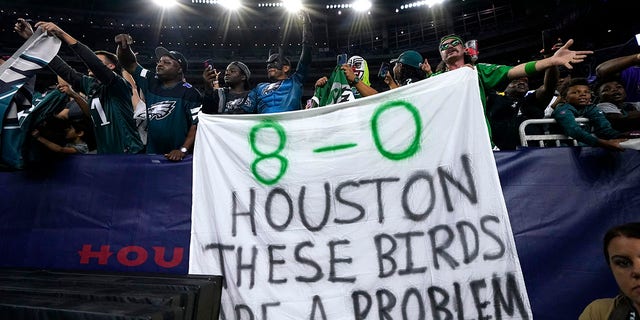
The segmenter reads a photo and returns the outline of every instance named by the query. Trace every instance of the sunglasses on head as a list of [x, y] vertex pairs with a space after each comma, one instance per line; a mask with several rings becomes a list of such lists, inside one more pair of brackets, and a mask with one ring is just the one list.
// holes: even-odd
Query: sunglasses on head
[[453, 47], [457, 46], [461, 44], [461, 41], [457, 39], [447, 43], [442, 43], [440, 46], [440, 50], [442, 51], [448, 49], [449, 47]]

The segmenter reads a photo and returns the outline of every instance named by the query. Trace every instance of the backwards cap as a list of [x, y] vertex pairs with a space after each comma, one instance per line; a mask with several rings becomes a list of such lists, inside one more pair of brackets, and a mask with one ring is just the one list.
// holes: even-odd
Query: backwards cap
[[400, 54], [398, 58], [390, 61], [392, 64], [397, 62], [414, 67], [415, 68], [420, 69], [420, 67], [424, 60], [420, 53], [411, 49]]

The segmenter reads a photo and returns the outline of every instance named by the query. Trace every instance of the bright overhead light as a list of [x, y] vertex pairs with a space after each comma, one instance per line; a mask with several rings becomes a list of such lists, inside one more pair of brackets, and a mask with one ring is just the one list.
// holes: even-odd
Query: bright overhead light
[[154, 3], [162, 7], [166, 8], [171, 7], [177, 4], [177, 1], [175, 0], [153, 0]]
[[360, 12], [364, 12], [370, 9], [372, 5], [371, 1], [367, 0], [357, 0], [352, 3], [352, 8], [356, 11]]
[[218, 3], [218, 4], [227, 9], [230, 10], [234, 11], [239, 9], [242, 5], [242, 2], [239, 0], [219, 0]]
[[286, 9], [287, 11], [292, 12], [297, 12], [301, 10], [303, 6], [301, 0], [282, 0], [283, 5]]
[[444, 0], [425, 0], [427, 1], [423, 1], [430, 7], [434, 6], [432, 5], [440, 4], [444, 2]]
[[421, 1], [409, 3], [405, 4], [400, 7], [400, 10], [403, 10], [411, 8], [415, 8], [425, 6], [432, 7], [435, 5], [441, 4], [446, 0], [423, 0], [425, 1]]

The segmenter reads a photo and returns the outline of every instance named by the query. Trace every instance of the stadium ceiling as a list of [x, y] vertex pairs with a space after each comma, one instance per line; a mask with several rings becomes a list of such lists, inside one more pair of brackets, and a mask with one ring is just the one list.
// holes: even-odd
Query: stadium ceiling
[[[64, 2], [64, 7], [82, 10], [95, 10], [115, 12], [129, 12], [133, 8], [143, 8], [148, 7], [154, 0], [111, 0], [107, 1], [99, 0], [68, 0]], [[445, 1], [443, 0], [370, 0], [372, 9], [387, 11], [417, 9], [439, 3]], [[317, 11], [328, 10], [336, 10], [360, 6], [363, 0], [302, 0], [302, 5]], [[238, 0], [174, 0], [180, 5], [184, 7], [192, 7], [196, 8], [206, 4], [218, 4], [231, 2], [235, 2]], [[243, 6], [251, 8], [267, 7], [273, 4], [277, 4], [283, 2], [278, 0], [241, 0]], [[61, 7], [48, 0], [24, 0], [16, 5], [23, 6]], [[446, 0], [454, 5], [473, 5], [473, 3], [485, 3], [493, 1], [477, 0]]]

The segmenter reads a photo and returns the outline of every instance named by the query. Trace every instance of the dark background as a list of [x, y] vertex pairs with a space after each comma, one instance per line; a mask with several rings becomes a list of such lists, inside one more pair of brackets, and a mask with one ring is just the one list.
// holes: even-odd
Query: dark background
[[[311, 12], [315, 42], [311, 71], [305, 83], [305, 96], [311, 96], [314, 82], [320, 77], [329, 74], [334, 67], [336, 54], [361, 55], [368, 61], [373, 87], [383, 84], [375, 78], [381, 62], [397, 57], [401, 52], [410, 49], [418, 50], [434, 68], [441, 61], [437, 47], [440, 37], [454, 32], [466, 39], [478, 39], [481, 62], [512, 65], [539, 58], [544, 29], [552, 38], [575, 39], [574, 49], [587, 49], [596, 51], [594, 55], [576, 69], [579, 75], [592, 76], [596, 65], [609, 58], [639, 52], [633, 36], [640, 31], [640, 24], [632, 2], [595, 0], [579, 1], [542, 0], [538, 1], [472, 0], [450, 0], [440, 5], [400, 10], [401, 6], [411, 1], [375, 1], [369, 13], [357, 13], [347, 9], [326, 9], [329, 3], [348, 3], [348, 1], [306, 1]], [[22, 44], [22, 39], [11, 32], [16, 17], [25, 17], [35, 22], [43, 20], [56, 22], [66, 31], [93, 49], [115, 51], [114, 36], [123, 32], [130, 33], [135, 39], [134, 50], [138, 52], [141, 64], [146, 67], [154, 67], [153, 49], [158, 45], [182, 52], [188, 59], [191, 66], [186, 79], [198, 87], [202, 86], [201, 74], [203, 61], [212, 58], [218, 69], [223, 69], [230, 61], [239, 60], [247, 63], [252, 72], [252, 83], [266, 81], [265, 58], [282, 43], [286, 54], [296, 62], [300, 53], [301, 29], [296, 19], [281, 8], [259, 7], [264, 1], [245, 1], [245, 7], [233, 14], [216, 5], [199, 4], [183, 1], [177, 6], [164, 11], [149, 0], [79, 1], [10, 1], [2, 0], [0, 7], [0, 54], [12, 54]], [[73, 64], [79, 62], [63, 45], [60, 54]], [[77, 65], [80, 70], [85, 70], [85, 66]]]

